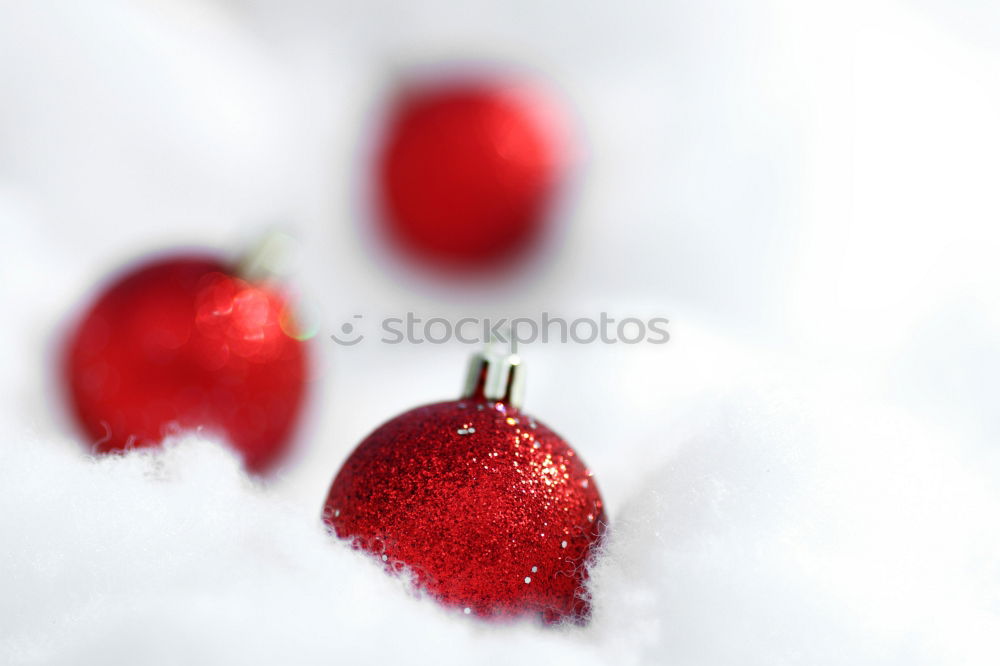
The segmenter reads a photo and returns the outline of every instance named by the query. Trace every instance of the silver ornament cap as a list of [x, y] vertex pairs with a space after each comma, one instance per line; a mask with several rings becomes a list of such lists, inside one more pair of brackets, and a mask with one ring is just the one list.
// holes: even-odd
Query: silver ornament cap
[[524, 389], [524, 368], [520, 357], [513, 353], [503, 353], [486, 350], [474, 354], [470, 360], [468, 372], [462, 397], [471, 399], [478, 398], [502, 402], [519, 409], [523, 403]]

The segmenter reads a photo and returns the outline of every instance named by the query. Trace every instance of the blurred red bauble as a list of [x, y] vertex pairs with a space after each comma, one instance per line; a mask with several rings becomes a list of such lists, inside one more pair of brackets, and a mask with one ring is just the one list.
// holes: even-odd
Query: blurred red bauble
[[409, 255], [435, 269], [469, 272], [496, 269], [531, 250], [541, 236], [567, 167], [566, 120], [553, 100], [540, 89], [521, 83], [485, 80], [476, 82], [456, 81], [412, 86], [399, 95], [390, 113], [378, 161], [378, 197], [382, 222], [391, 239]]
[[286, 451], [303, 402], [307, 369], [303, 342], [295, 338], [282, 296], [266, 284], [251, 284], [233, 275], [231, 267], [210, 256], [183, 255], [155, 260], [125, 274], [102, 292], [70, 335], [66, 349], [64, 369], [70, 404], [77, 419], [100, 453], [157, 444], [170, 432], [203, 427], [207, 433], [222, 436], [243, 455], [247, 468], [258, 473], [272, 467]]
[[478, 390], [466, 399], [427, 405], [405, 413], [378, 428], [361, 443], [344, 464], [333, 483], [324, 508], [324, 520], [343, 538], [352, 538], [357, 546], [376, 555], [392, 570], [410, 569], [418, 585], [444, 603], [484, 617], [540, 616], [547, 621], [586, 619], [590, 607], [583, 593], [587, 559], [606, 522], [601, 496], [585, 464], [562, 438], [503, 399], [491, 399]]

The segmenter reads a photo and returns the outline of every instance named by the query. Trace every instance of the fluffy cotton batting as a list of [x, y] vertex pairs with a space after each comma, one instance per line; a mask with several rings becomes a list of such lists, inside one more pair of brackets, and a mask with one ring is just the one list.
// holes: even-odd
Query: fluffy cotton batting
[[84, 455], [76, 442], [34, 436], [5, 424], [0, 469], [5, 509], [0, 515], [2, 589], [0, 661], [7, 663], [592, 663], [737, 664], [812, 663], [874, 664], [995, 663], [998, 637], [997, 494], [989, 479], [940, 445], [949, 434], [930, 431], [905, 414], [863, 407], [831, 396], [761, 386], [706, 394], [701, 404], [673, 422], [668, 435], [630, 451], [643, 473], [612, 520], [612, 531], [592, 571], [593, 618], [587, 627], [544, 627], [528, 623], [495, 625], [445, 610], [321, 528], [318, 505], [290, 501], [242, 473], [237, 459], [224, 447], [193, 435], [170, 441], [165, 448], [97, 458]]

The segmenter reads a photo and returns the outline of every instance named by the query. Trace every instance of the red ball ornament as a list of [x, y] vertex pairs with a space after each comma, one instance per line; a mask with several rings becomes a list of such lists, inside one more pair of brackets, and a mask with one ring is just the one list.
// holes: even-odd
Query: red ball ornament
[[518, 409], [516, 377], [519, 373], [516, 357], [478, 357], [471, 375], [473, 388], [465, 399], [427, 405], [402, 414], [375, 430], [357, 447], [336, 476], [325, 504], [324, 519], [339, 535], [380, 558], [391, 571], [411, 570], [417, 584], [443, 603], [483, 617], [510, 617], [532, 613], [548, 621], [585, 619], [590, 609], [583, 591], [588, 557], [606, 525], [602, 499], [589, 470], [571, 447], [553, 431]]
[[450, 81], [407, 87], [391, 111], [377, 163], [378, 197], [383, 225], [389, 236], [407, 253], [432, 268], [468, 272], [497, 268], [526, 253], [539, 238], [567, 167], [566, 121], [557, 104], [540, 89], [521, 82], [482, 80], [474, 81]]
[[250, 283], [233, 274], [233, 269], [215, 257], [204, 255], [176, 255], [152, 261], [122, 275], [96, 299], [69, 337], [64, 359], [64, 373], [71, 410], [100, 453], [158, 444], [169, 432], [200, 427], [224, 438], [241, 453], [249, 470], [260, 473], [272, 467], [287, 449], [302, 406], [307, 369], [303, 342], [295, 337], [283, 297], [269, 285]]

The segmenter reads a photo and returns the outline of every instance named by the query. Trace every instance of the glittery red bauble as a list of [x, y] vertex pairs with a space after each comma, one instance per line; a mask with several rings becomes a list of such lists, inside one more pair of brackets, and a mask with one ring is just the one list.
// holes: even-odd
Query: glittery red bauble
[[408, 88], [400, 97], [391, 114], [378, 162], [379, 198], [383, 223], [391, 238], [409, 254], [437, 269], [482, 270], [499, 266], [529, 250], [540, 235], [566, 167], [565, 123], [553, 101], [539, 90], [522, 84], [449, 82]]
[[178, 256], [153, 261], [123, 275], [99, 296], [68, 339], [64, 368], [70, 404], [80, 424], [101, 453], [155, 444], [173, 431], [203, 427], [207, 432], [220, 435], [241, 452], [250, 471], [264, 471], [285, 453], [303, 401], [306, 368], [303, 342], [289, 335], [289, 321], [282, 297], [268, 286], [250, 284], [232, 275], [229, 267], [208, 256]]
[[586, 466], [562, 438], [530, 417], [502, 403], [467, 399], [429, 405], [409, 411], [381, 426], [357, 447], [335, 478], [325, 506], [324, 518], [340, 537], [353, 538], [360, 547], [380, 557], [393, 570], [411, 569], [418, 584], [444, 603], [490, 618], [537, 613], [547, 620], [584, 619], [589, 607], [582, 593], [588, 555], [606, 523], [601, 496]]

